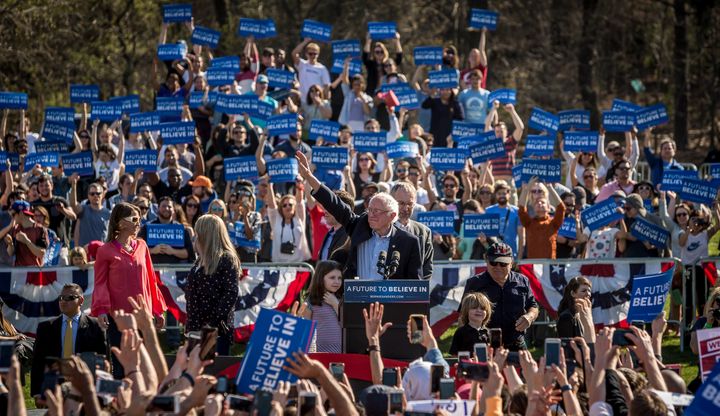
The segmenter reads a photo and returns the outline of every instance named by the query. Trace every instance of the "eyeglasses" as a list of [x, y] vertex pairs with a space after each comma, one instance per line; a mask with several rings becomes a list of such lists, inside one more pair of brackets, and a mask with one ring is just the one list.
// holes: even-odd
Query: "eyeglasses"
[[499, 262], [495, 261], [488, 261], [488, 263], [490, 266], [497, 267], [504, 267], [508, 266], [508, 263]]
[[370, 159], [368, 158], [359, 158], [358, 160], [359, 162], [370, 161]]
[[478, 193], [481, 195], [487, 195], [491, 194], [491, 192], [487, 190], [482, 190]]
[[245, 134], [246, 132], [246, 130], [233, 130], [232, 133], [235, 134]]
[[310, 56], [317, 56], [318, 54], [318, 52], [307, 52], [307, 55]]
[[455, 54], [454, 51], [450, 50], [445, 51], [445, 54], [448, 55], [453, 55]]
[[373, 216], [390, 212], [390, 210], [386, 210], [375, 208], [367, 208], [367, 210], [368, 214]]
[[200, 206], [197, 204], [191, 203], [193, 204], [187, 204], [186, 206], [189, 208], [197, 208]]
[[402, 173], [406, 173], [409, 171], [406, 169], [396, 169], [396, 173], [400, 174]]
[[88, 195], [91, 196], [99, 196], [102, 194], [99, 192], [89, 192]]
[[584, 174], [583, 179], [593, 179], [594, 177], [594, 175], [585, 175]]
[[217, 205], [210, 208], [212, 209], [209, 209], [213, 212], [222, 212], [224, 211], [223, 207]]
[[80, 135], [80, 137], [79, 135], [80, 139], [90, 139], [90, 137], [86, 135]]
[[611, 153], [615, 151], [616, 150], [621, 149], [618, 147], [609, 147], [608, 149], [607, 147], [607, 152]]
[[383, 55], [384, 53], [384, 51], [382, 50], [376, 50], [373, 52], [377, 55]]
[[409, 172], [409, 176], [414, 176], [412, 177], [419, 176], [419, 172]]
[[59, 298], [60, 301], [71, 302], [76, 300], [80, 298], [82, 296], [76, 295], [60, 295]]
[[630, 167], [617, 167], [616, 169], [620, 171], [629, 171], [630, 169]]
[[138, 206], [138, 208], [142, 211], [148, 211], [149, 209], [149, 207], [147, 206]]

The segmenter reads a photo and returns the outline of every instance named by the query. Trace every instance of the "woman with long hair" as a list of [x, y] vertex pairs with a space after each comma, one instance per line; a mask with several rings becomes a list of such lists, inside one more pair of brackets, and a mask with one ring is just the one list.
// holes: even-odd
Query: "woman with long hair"
[[4, 305], [4, 301], [0, 298], [0, 341], [15, 341], [27, 338], [22, 334], [18, 333], [14, 326], [5, 317], [2, 308]]
[[316, 84], [311, 86], [305, 98], [301, 103], [301, 114], [303, 117], [303, 130], [307, 132], [310, 130], [310, 125], [313, 120], [328, 120], [332, 115], [332, 109], [329, 100], [325, 98], [322, 86]]
[[[576, 153], [564, 150], [563, 145], [563, 140], [560, 140], [560, 147], [562, 155], [566, 161], [567, 167], [565, 186], [571, 188], [576, 186], [580, 183], [582, 183], [584, 174], [590, 168], [594, 169], [599, 178], [604, 178], [606, 174], [606, 169], [601, 165], [597, 156], [596, 152], [580, 152]], [[599, 184], [601, 185], [604, 183], [599, 180]]]
[[[390, 53], [385, 45], [381, 42], [373, 42], [371, 37], [368, 33], [363, 47], [362, 60], [367, 72], [367, 83], [365, 91], [369, 94], [373, 94], [378, 87], [381, 76], [384, 75], [384, 65], [387, 60], [391, 58]], [[395, 39], [393, 40], [395, 49], [394, 63], [398, 66], [402, 64], [403, 52], [399, 33], [396, 33]]]
[[217, 328], [218, 332], [217, 352], [221, 355], [228, 355], [232, 340], [235, 306], [238, 296], [238, 283], [241, 272], [241, 264], [223, 221], [220, 217], [210, 214], [205, 214], [199, 218], [195, 226], [197, 236], [194, 243], [197, 258], [188, 276], [185, 292], [187, 307], [187, 316], [186, 331], [199, 331], [206, 326]]
[[463, 111], [452, 88], [441, 88], [438, 93], [436, 89], [430, 90], [425, 89], [428, 96], [422, 103], [421, 107], [425, 109], [430, 109], [431, 115], [430, 127], [429, 132], [434, 136], [434, 146], [439, 147], [448, 147], [447, 137], [452, 133], [452, 120], [463, 120], [464, 116]]
[[376, 171], [377, 162], [371, 152], [358, 152], [356, 155], [355, 168], [353, 175], [353, 183], [357, 192], [360, 192], [366, 184], [373, 182], [377, 183], [380, 179], [381, 173]]
[[311, 255], [305, 231], [306, 217], [306, 209], [303, 190], [300, 186], [296, 186], [296, 195], [287, 194], [280, 197], [277, 202], [271, 183], [270, 190], [267, 196], [266, 202], [268, 206], [268, 216], [272, 232], [272, 245], [271, 256], [273, 262], [300, 262], [309, 260]]
[[647, 213], [658, 214], [659, 204], [658, 194], [654, 187], [652, 183], [648, 181], [641, 181], [636, 183], [633, 189], [633, 193], [639, 194], [643, 200], [643, 204], [646, 209], [649, 212]]
[[569, 338], [581, 336], [589, 343], [594, 343], [595, 337], [592, 314], [592, 304], [591, 300], [592, 290], [592, 283], [586, 277], [578, 276], [571, 279], [565, 287], [562, 298], [558, 307], [558, 313], [559, 315], [557, 325], [558, 337], [565, 338]]
[[189, 223], [190, 223], [193, 227], [201, 215], [200, 212], [200, 200], [197, 196], [193, 195], [189, 195], [183, 200], [182, 207], [183, 211]]

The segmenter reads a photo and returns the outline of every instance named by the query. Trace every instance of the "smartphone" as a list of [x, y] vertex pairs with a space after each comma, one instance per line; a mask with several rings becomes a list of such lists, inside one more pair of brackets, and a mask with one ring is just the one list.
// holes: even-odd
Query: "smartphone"
[[344, 377], [345, 365], [344, 363], [330, 363], [329, 368], [332, 374], [337, 381], [343, 381]]
[[288, 395], [288, 399], [295, 399], [295, 401], [298, 397], [298, 395], [297, 384], [292, 384], [290, 387], [290, 389]]
[[397, 385], [398, 372], [397, 368], [384, 368], [382, 375], [382, 384], [387, 386], [394, 387]]
[[519, 366], [520, 364], [519, 353], [516, 351], [509, 351], [507, 357], [506, 362], [508, 365]]
[[477, 362], [487, 362], [487, 344], [483, 343], [478, 343], [474, 344], [474, 349], [477, 360]]
[[462, 377], [467, 380], [476, 381], [486, 381], [489, 376], [489, 369], [486, 363], [481, 363], [463, 362], [459, 363], [458, 370], [458, 374]]
[[440, 395], [440, 399], [450, 399], [454, 396], [455, 388], [455, 380], [452, 378], [443, 378], [440, 380], [439, 391]]
[[217, 350], [217, 345], [218, 329], [213, 327], [203, 327], [201, 331], [201, 339], [202, 337], [201, 345], [200, 358], [203, 360], [209, 360], [214, 358]]
[[396, 412], [403, 412], [403, 391], [394, 391], [389, 394], [390, 409], [390, 413], [393, 414]]
[[570, 343], [572, 340], [572, 338], [560, 338], [561, 342], [561, 346], [564, 352], [565, 357], [566, 361], [571, 361], [575, 362], [575, 354]]
[[468, 351], [458, 351], [457, 358], [458, 356], [458, 362], [471, 360], [470, 359], [470, 352]]
[[211, 389], [211, 392], [213, 392], [217, 394], [227, 394], [229, 385], [228, 382], [228, 378], [225, 376], [220, 376], [218, 377], [217, 378], [217, 382], [215, 386]]
[[253, 410], [257, 412], [258, 415], [269, 415], [271, 411], [272, 407], [271, 403], [273, 398], [273, 391], [264, 388], [260, 388], [255, 391], [253, 406]]
[[625, 334], [632, 333], [632, 331], [624, 329], [616, 329], [613, 335], [613, 337], [612, 344], [618, 346], [624, 346], [633, 345], [633, 344], [630, 340], [625, 337]]
[[550, 367], [554, 364], [559, 367], [560, 363], [560, 356], [561, 340], [558, 338], [547, 338], [545, 341], [545, 347], [546, 367]]
[[317, 402], [317, 394], [313, 392], [305, 391], [299, 394], [299, 407], [298, 416], [314, 415]]
[[[83, 352], [78, 354], [81, 360], [85, 362], [88, 367], [93, 375], [94, 378], [98, 367], [98, 354], [91, 352]], [[102, 363], [104, 367], [104, 358]], [[100, 369], [102, 370], [103, 368], [101, 365]]]
[[11, 366], [11, 360], [14, 353], [14, 341], [0, 341], [0, 373], [8, 373]]
[[174, 413], [178, 413], [180, 409], [180, 396], [174, 395], [159, 395], [154, 397], [148, 406], [147, 405], [146, 411], [151, 412]]
[[422, 340], [423, 325], [424, 319], [424, 315], [415, 314], [410, 315], [411, 325], [411, 333], [410, 342], [414, 344], [419, 344]]
[[202, 331], [191, 331], [186, 334], [187, 354], [190, 355], [191, 351], [198, 345], [202, 344]]
[[439, 392], [440, 386], [440, 381], [444, 376], [444, 366], [440, 364], [433, 364], [431, 367], [431, 393]]
[[123, 380], [106, 379], [98, 378], [96, 382], [96, 391], [98, 395], [104, 395], [106, 396], [117, 397], [118, 390], [123, 384]]
[[253, 400], [243, 396], [235, 395], [228, 395], [226, 398], [226, 402], [229, 408], [229, 409], [247, 412], [251, 411], [253, 404]]
[[54, 370], [50, 370], [44, 374], [43, 380], [41, 386], [41, 397], [44, 401], [46, 399], [45, 395], [45, 391], [49, 390], [54, 392], [56, 386], [63, 383], [65, 379], [58, 371]]
[[503, 344], [502, 337], [502, 333], [501, 329], [497, 328], [491, 328], [490, 331], [490, 346], [495, 349], [500, 348]]

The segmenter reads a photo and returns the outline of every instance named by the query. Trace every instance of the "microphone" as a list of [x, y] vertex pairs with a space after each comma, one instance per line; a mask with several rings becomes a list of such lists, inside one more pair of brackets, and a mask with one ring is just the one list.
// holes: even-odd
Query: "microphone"
[[388, 276], [395, 274], [399, 266], [400, 259], [400, 255], [399, 251], [393, 251], [389, 265], [388, 270]]
[[380, 251], [378, 258], [377, 264], [376, 265], [378, 274], [380, 274], [384, 278], [388, 277], [386, 275], [387, 269], [386, 271], [387, 253], [386, 251]]

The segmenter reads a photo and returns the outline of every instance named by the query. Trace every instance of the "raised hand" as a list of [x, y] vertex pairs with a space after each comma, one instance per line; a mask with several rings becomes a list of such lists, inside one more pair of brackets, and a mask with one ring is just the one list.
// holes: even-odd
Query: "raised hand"
[[322, 374], [324, 370], [323, 364], [318, 361], [309, 358], [303, 351], [293, 352], [291, 357], [286, 358], [288, 365], [282, 367], [286, 370], [300, 378], [307, 379], [318, 379]]
[[367, 309], [363, 309], [363, 314], [365, 321], [365, 330], [368, 341], [374, 338], [377, 342], [379, 339], [392, 324], [389, 322], [382, 324], [382, 320], [384, 311], [384, 306], [377, 302], [370, 304], [369, 313]]

